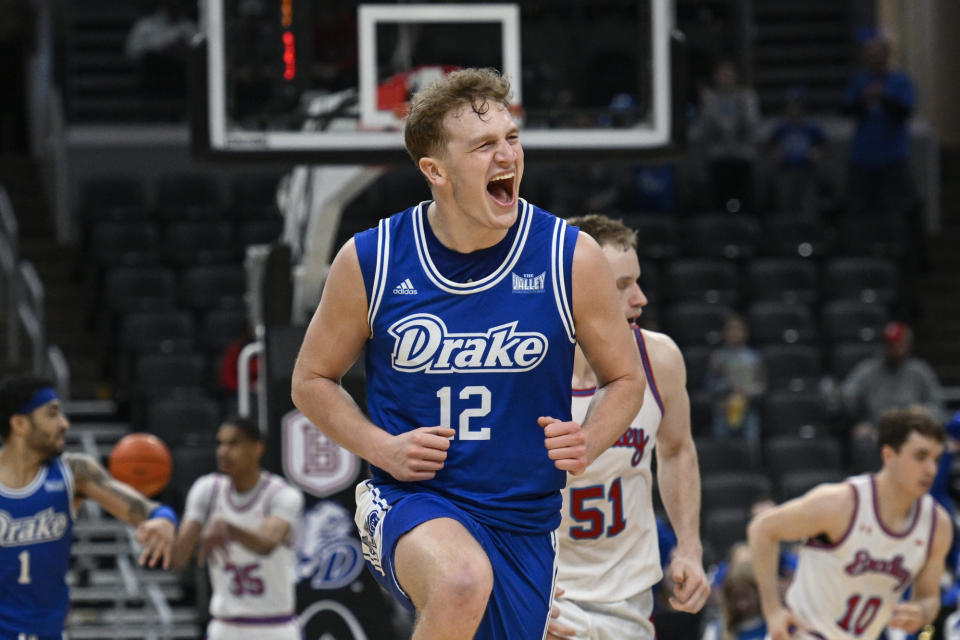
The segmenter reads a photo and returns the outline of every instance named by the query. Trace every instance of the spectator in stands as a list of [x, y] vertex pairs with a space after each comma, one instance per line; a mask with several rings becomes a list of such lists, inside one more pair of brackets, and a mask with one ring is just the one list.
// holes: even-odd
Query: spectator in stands
[[817, 212], [818, 182], [818, 164], [823, 154], [826, 138], [823, 127], [806, 117], [804, 91], [798, 87], [792, 87], [787, 94], [787, 102], [784, 116], [776, 125], [768, 141], [776, 162], [774, 180], [778, 212], [812, 214]]
[[760, 429], [760, 420], [756, 402], [766, 391], [766, 370], [761, 354], [748, 345], [749, 334], [746, 322], [740, 315], [732, 314], [725, 322], [723, 332], [724, 343], [711, 353], [708, 365], [707, 386], [714, 400], [713, 435], [717, 438], [742, 438], [749, 445], [754, 463], [759, 463], [761, 434]]
[[739, 83], [737, 69], [732, 60], [721, 60], [715, 67], [712, 87], [704, 89], [701, 98], [701, 110], [691, 134], [702, 145], [707, 158], [710, 184], [715, 206], [720, 209], [734, 212], [752, 207], [754, 187], [753, 180], [753, 164], [756, 153], [756, 140], [755, 135], [760, 119], [759, 100], [754, 90]]
[[142, 87], [148, 98], [185, 98], [187, 81], [187, 56], [189, 43], [197, 33], [197, 25], [188, 12], [188, 2], [184, 0], [158, 0], [151, 11], [137, 19], [127, 36], [125, 47], [125, 54], [139, 65]]
[[717, 578], [722, 584], [721, 588], [713, 590], [720, 593], [719, 608], [714, 618], [706, 624], [701, 640], [762, 640], [766, 633], [766, 626], [761, 612], [759, 593], [746, 543], [738, 543], [731, 548], [727, 562], [721, 564], [721, 571]]
[[891, 322], [885, 328], [882, 336], [883, 348], [881, 353], [860, 362], [851, 370], [841, 385], [842, 402], [847, 418], [854, 423], [852, 434], [855, 439], [865, 437], [876, 438], [875, 425], [884, 410], [894, 407], [901, 408], [916, 404], [924, 406], [939, 421], [946, 420], [943, 390], [936, 374], [926, 361], [912, 356], [913, 332], [909, 326], [902, 322]]
[[843, 112], [856, 118], [856, 128], [851, 142], [848, 176], [848, 210], [853, 213], [901, 213], [908, 207], [912, 192], [908, 163], [909, 153], [908, 119], [916, 107], [916, 92], [910, 79], [905, 73], [890, 71], [891, 42], [880, 33], [870, 33], [862, 40], [864, 68], [853, 76], [847, 88], [843, 105]]

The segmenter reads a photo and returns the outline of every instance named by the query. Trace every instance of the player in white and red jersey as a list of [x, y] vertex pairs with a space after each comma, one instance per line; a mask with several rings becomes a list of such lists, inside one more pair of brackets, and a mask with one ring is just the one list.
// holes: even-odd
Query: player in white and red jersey
[[184, 516], [174, 548], [174, 566], [184, 566], [199, 541], [198, 562], [207, 564], [212, 588], [209, 611], [212, 617], [205, 636], [209, 640], [301, 640], [295, 605], [295, 556], [293, 540], [303, 509], [303, 495], [279, 476], [262, 470], [260, 465], [264, 444], [258, 425], [244, 418], [230, 417], [218, 429], [217, 461], [220, 472], [201, 476], [188, 492]]
[[[822, 484], [804, 495], [759, 515], [748, 527], [749, 544], [770, 639], [811, 638], [826, 640], [875, 640], [887, 626], [913, 633], [936, 619], [940, 604], [940, 581], [952, 536], [952, 525], [946, 512], [929, 494], [946, 440], [944, 428], [925, 409], [916, 406], [884, 412], [877, 429], [883, 464], [879, 473], [854, 477], [845, 482]], [[779, 600], [776, 576], [777, 554], [781, 541], [806, 540], [799, 552], [798, 567], [784, 603]], [[902, 599], [909, 586], [914, 585], [909, 600]]]
[[[702, 567], [702, 550], [699, 535], [700, 488], [697, 455], [691, 435], [685, 368], [680, 350], [667, 335], [640, 329], [633, 323], [648, 301], [638, 283], [640, 275], [635, 233], [619, 221], [594, 214], [567, 220], [598, 241], [614, 273], [624, 315], [631, 324], [648, 382], [642, 407], [624, 434], [579, 476], [569, 475], [563, 495], [562, 523], [558, 531], [559, 549], [558, 587], [564, 592], [555, 600], [559, 616], [550, 626], [548, 638], [609, 639], [654, 639], [652, 587], [662, 579], [656, 522], [652, 502], [651, 460], [656, 445], [660, 493], [679, 542], [668, 573], [672, 591], [671, 604], [680, 611], [698, 612], [711, 592]], [[572, 415], [582, 422], [595, 391], [596, 378], [585, 356], [578, 349], [574, 363]]]

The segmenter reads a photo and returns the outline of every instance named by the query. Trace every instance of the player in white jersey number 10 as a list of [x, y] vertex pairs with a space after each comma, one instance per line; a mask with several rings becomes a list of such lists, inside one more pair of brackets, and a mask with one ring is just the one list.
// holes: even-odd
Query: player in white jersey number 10
[[[940, 604], [940, 581], [952, 536], [952, 525], [946, 511], [929, 496], [946, 436], [943, 426], [920, 406], [885, 411], [877, 427], [883, 465], [879, 473], [854, 477], [843, 483], [824, 484], [799, 497], [762, 514], [749, 525], [748, 536], [765, 618], [771, 640], [786, 640], [800, 636], [831, 640], [873, 640], [888, 626], [914, 633], [936, 619]], [[798, 554], [798, 566], [784, 603], [779, 600], [776, 578], [777, 555], [780, 541], [805, 540]], [[904, 600], [905, 591], [912, 585], [911, 599]]]

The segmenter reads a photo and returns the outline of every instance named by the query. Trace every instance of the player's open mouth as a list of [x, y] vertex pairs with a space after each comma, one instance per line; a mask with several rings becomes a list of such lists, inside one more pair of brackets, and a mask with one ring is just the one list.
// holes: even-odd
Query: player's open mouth
[[486, 189], [496, 203], [501, 206], [508, 206], [513, 204], [514, 200], [514, 188], [515, 172], [508, 172], [495, 177], [488, 184]]
[[637, 316], [627, 318], [628, 325], [632, 328], [637, 326], [637, 321], [639, 317], [639, 313]]

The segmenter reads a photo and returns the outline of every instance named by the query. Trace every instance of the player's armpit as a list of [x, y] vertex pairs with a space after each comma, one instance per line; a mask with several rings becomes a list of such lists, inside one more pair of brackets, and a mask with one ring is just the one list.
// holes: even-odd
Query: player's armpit
[[748, 528], [748, 535], [752, 531], [761, 532], [773, 539], [781, 541], [798, 541], [825, 535], [831, 543], [843, 538], [852, 523], [854, 507], [854, 489], [847, 483], [831, 483], [817, 486], [804, 495], [789, 501], [765, 512], [753, 520]]
[[73, 475], [77, 499], [87, 498], [93, 499], [112, 515], [128, 524], [137, 525], [146, 520], [149, 514], [157, 505], [131, 487], [111, 477], [98, 462], [86, 454], [69, 453], [63, 455]]

